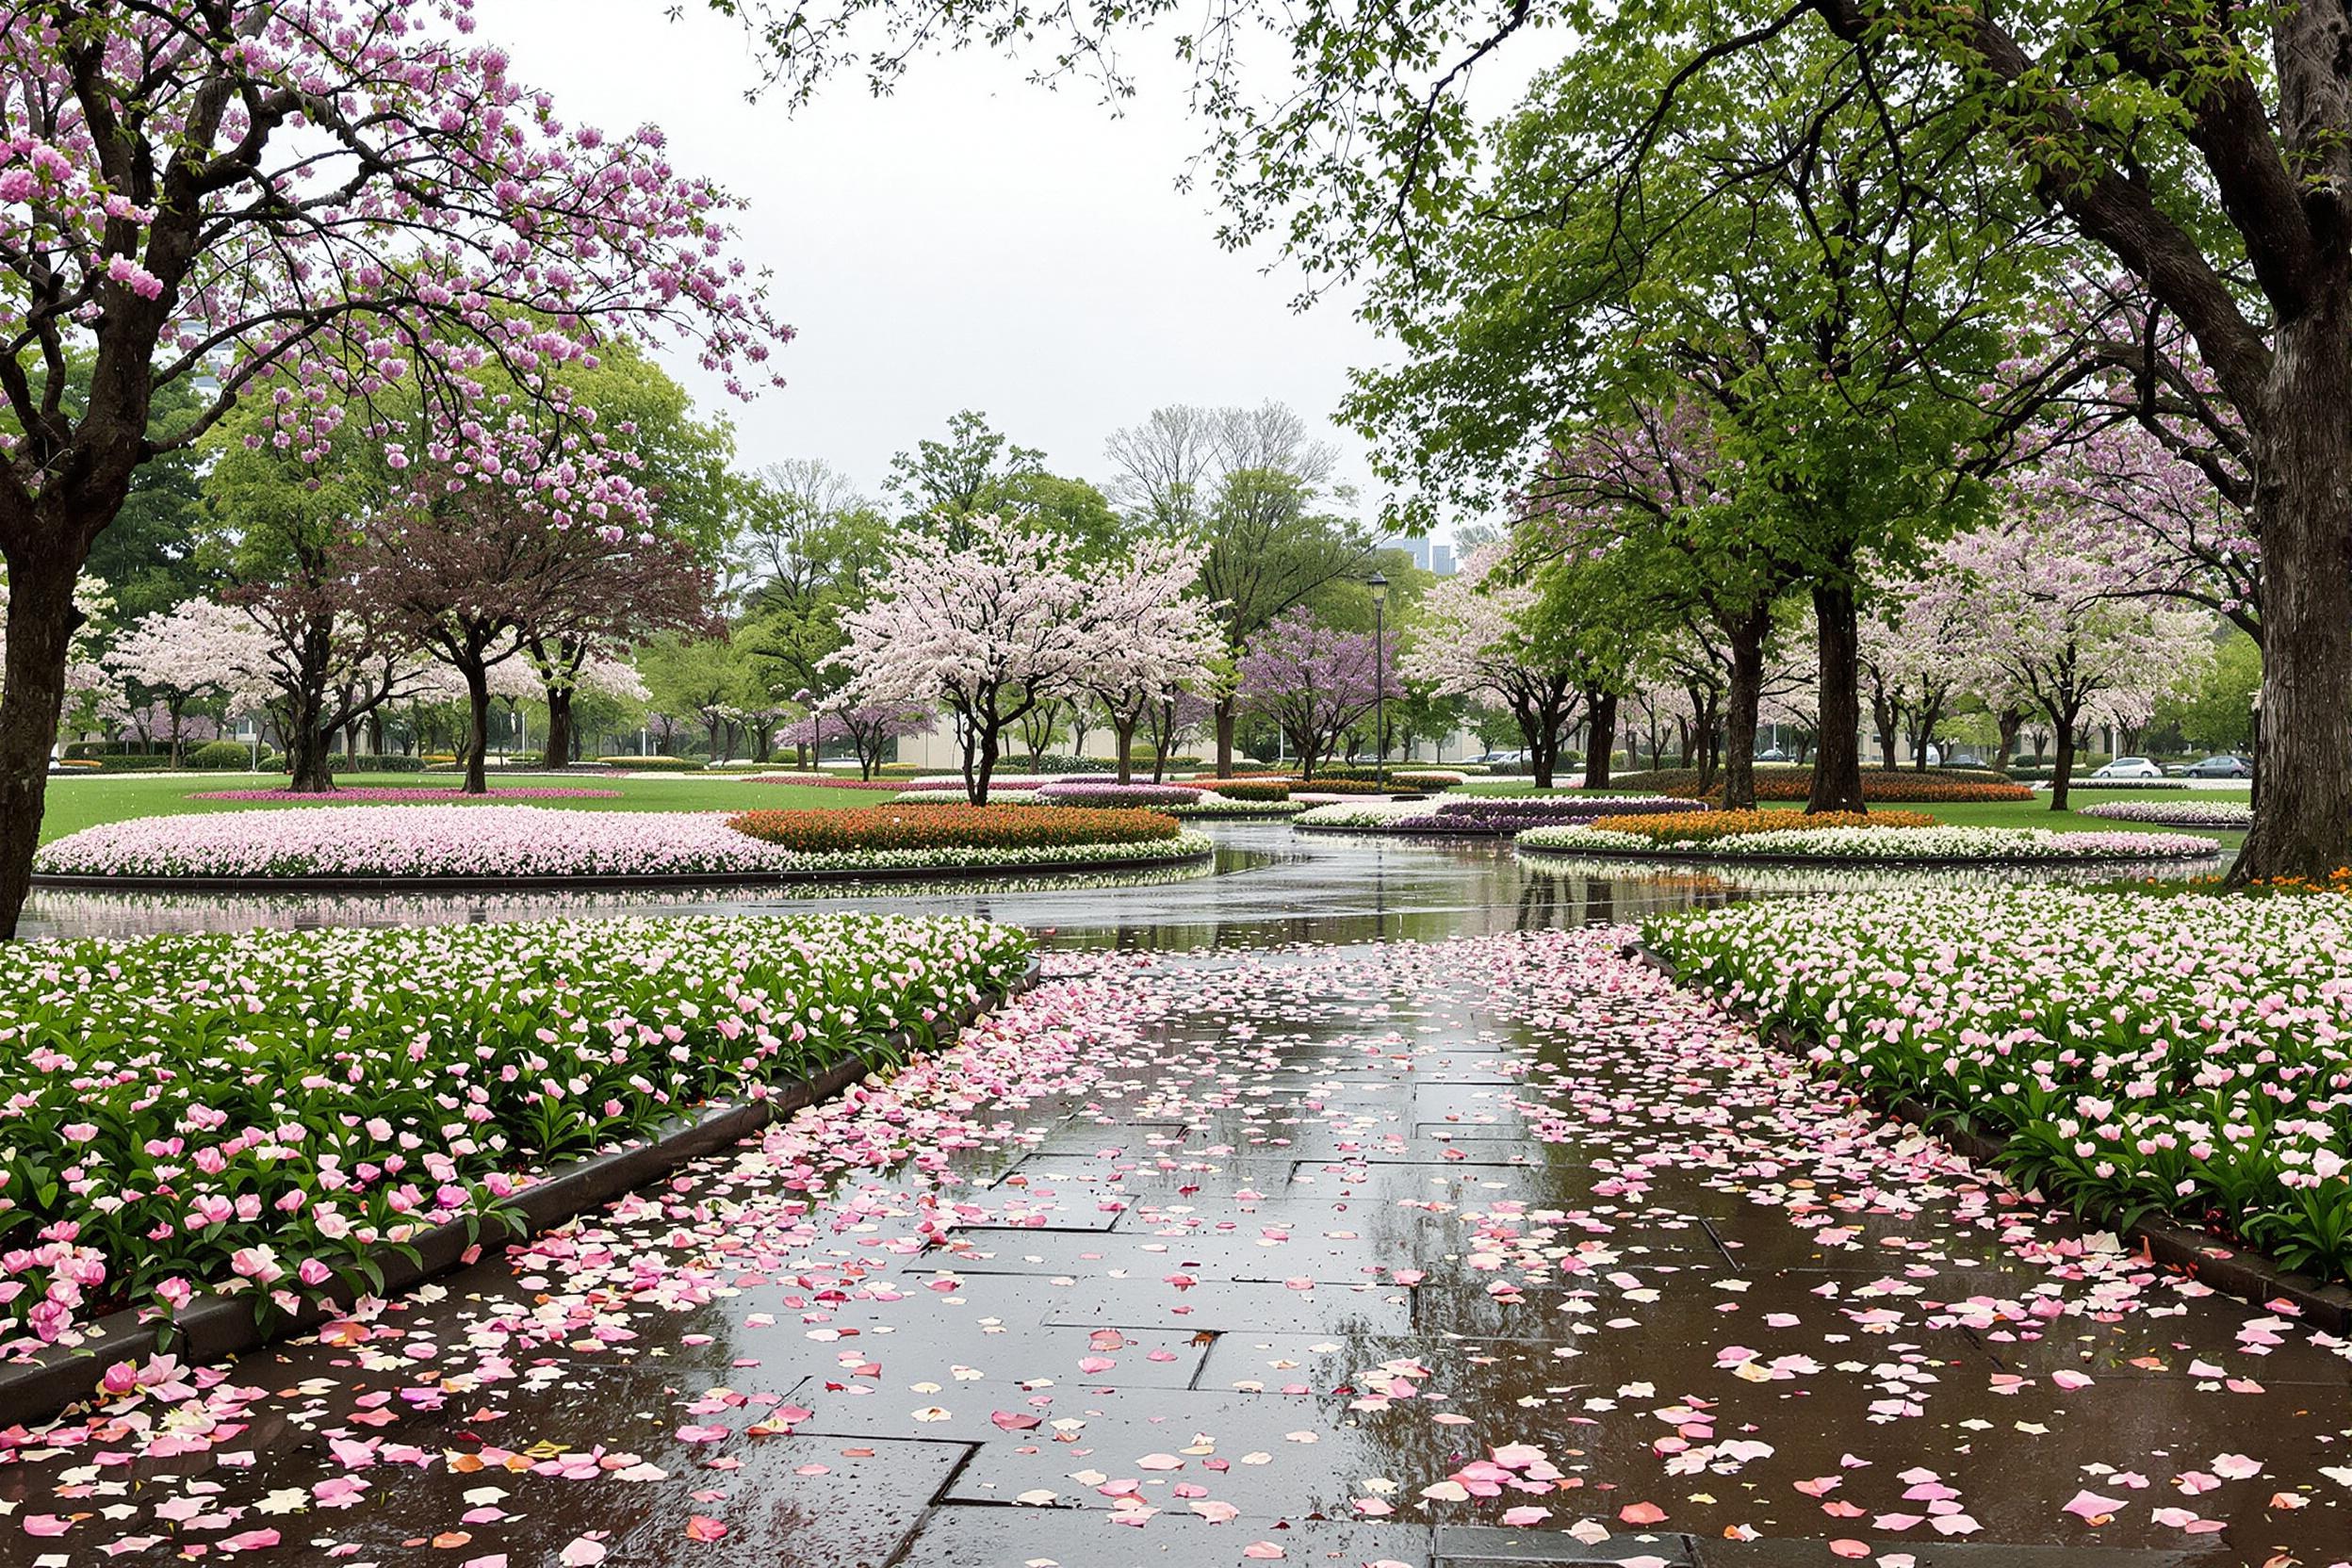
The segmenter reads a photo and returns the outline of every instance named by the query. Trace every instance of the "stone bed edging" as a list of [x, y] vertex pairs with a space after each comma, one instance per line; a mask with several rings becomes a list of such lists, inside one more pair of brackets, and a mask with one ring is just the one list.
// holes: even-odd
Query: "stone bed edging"
[[[761, 1098], [704, 1107], [663, 1123], [647, 1140], [561, 1164], [489, 1213], [444, 1223], [407, 1240], [419, 1261], [386, 1249], [382, 1255], [382, 1283], [371, 1294], [387, 1298], [479, 1260], [483, 1250], [548, 1230], [734, 1143], [798, 1110], [835, 1098], [874, 1070], [865, 1055], [856, 1054], [810, 1077], [790, 1081]], [[251, 1297], [203, 1291], [167, 1325], [144, 1315], [149, 1309], [126, 1309], [93, 1321], [79, 1346], [51, 1346], [21, 1361], [0, 1363], [0, 1408], [10, 1421], [28, 1424], [97, 1396], [99, 1380], [111, 1367], [169, 1351], [193, 1365], [208, 1364], [316, 1327], [331, 1315], [316, 1302], [265, 1329], [256, 1321]], [[1042, 962], [1034, 956], [1023, 973], [947, 1016], [931, 1049], [944, 1049], [965, 1028], [1041, 983]], [[352, 1296], [338, 1281], [326, 1294], [338, 1308], [349, 1308]], [[901, 1029], [882, 1043], [902, 1051], [914, 1049], [911, 1034]]]
[[573, 890], [593, 891], [777, 887], [879, 881], [922, 881], [972, 879], [1031, 874], [1072, 874], [1202, 865], [1214, 861], [1214, 846], [1180, 855], [1106, 857], [1084, 860], [1037, 860], [963, 865], [814, 868], [800, 870], [608, 876], [587, 875], [498, 876], [123, 876], [85, 874], [36, 873], [31, 878], [34, 888], [74, 891], [385, 893], [422, 891]]
[[[2260, 1306], [2280, 1299], [2297, 1308], [2302, 1319], [2331, 1333], [2352, 1332], [2352, 1286], [2335, 1284], [2289, 1269], [2262, 1252], [2227, 1246], [2202, 1231], [2166, 1218], [2142, 1219], [2115, 1228], [2122, 1241], [2142, 1243], [2154, 1263], [2179, 1269], [2213, 1289]], [[1870, 1106], [1941, 1141], [1976, 1165], [1996, 1168], [2009, 1139], [1935, 1117], [1929, 1105], [1909, 1098], [1889, 1099], [1833, 1075], [1832, 1080]], [[1698, 991], [1711, 1006], [1751, 1024], [1768, 1043], [1797, 1054], [1805, 1044], [1786, 1024], [1765, 1029], [1753, 1009], [1730, 1004], [1698, 987], [1683, 984], [1665, 956], [1638, 940], [1625, 943], [1622, 955], [1652, 969], [1679, 988]]]

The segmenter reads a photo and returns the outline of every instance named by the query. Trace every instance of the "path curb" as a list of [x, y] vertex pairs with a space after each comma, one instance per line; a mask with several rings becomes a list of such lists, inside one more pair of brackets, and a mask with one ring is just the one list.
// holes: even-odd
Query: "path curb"
[[[2260, 1306], [2281, 1300], [2297, 1308], [2302, 1320], [2337, 1335], [2352, 1331], [2352, 1288], [2291, 1270], [2261, 1252], [2229, 1247], [2199, 1230], [2166, 1219], [2144, 1219], [2115, 1228], [2123, 1241], [2143, 1243], [2153, 1262], [2180, 1270], [2215, 1290]], [[1890, 1099], [1832, 1078], [1872, 1107], [1943, 1142], [1977, 1165], [1995, 1166], [2006, 1150], [2009, 1139], [1941, 1119], [1926, 1104], [1909, 1098]], [[1697, 991], [1712, 1006], [1755, 1027], [1770, 1044], [1801, 1054], [1809, 1046], [1784, 1024], [1765, 1030], [1754, 1010], [1724, 1002], [1695, 986], [1684, 985], [1665, 956], [1639, 940], [1625, 944], [1621, 956], [1646, 965], [1678, 988]]]
[[[733, 1143], [804, 1107], [833, 1099], [874, 1070], [867, 1057], [855, 1054], [813, 1076], [781, 1085], [762, 1098], [714, 1106], [672, 1119], [647, 1140], [561, 1165], [490, 1215], [449, 1222], [409, 1239], [418, 1261], [386, 1250], [378, 1296], [390, 1297], [474, 1261], [482, 1250], [547, 1231]], [[318, 1326], [331, 1315], [316, 1304], [266, 1329], [256, 1323], [251, 1299], [205, 1291], [164, 1327], [136, 1309], [114, 1313], [89, 1325], [82, 1345], [51, 1347], [25, 1360], [0, 1365], [0, 1408], [10, 1421], [30, 1425], [93, 1395], [107, 1369], [167, 1350], [192, 1364], [208, 1364]], [[1021, 976], [946, 1017], [932, 1049], [941, 1049], [971, 1024], [1041, 983], [1042, 962], [1035, 957]], [[915, 1047], [910, 1033], [902, 1029], [882, 1043], [903, 1053]], [[330, 1295], [339, 1307], [349, 1307], [351, 1297], [339, 1284]]]

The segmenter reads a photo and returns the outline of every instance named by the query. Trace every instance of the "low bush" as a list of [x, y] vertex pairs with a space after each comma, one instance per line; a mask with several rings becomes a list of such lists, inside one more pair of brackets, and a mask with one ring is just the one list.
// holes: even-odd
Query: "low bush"
[[147, 754], [130, 753], [108, 755], [94, 759], [98, 764], [98, 771], [108, 774], [168, 771], [172, 764], [168, 754]]
[[[426, 762], [422, 757], [406, 754], [362, 753], [349, 756], [335, 752], [327, 759], [330, 773], [347, 772], [361, 773], [415, 773], [423, 771]], [[284, 759], [278, 764], [284, 766]]]
[[1176, 818], [1159, 812], [1079, 807], [975, 806], [960, 803], [925, 804], [918, 808], [886, 807], [804, 810], [753, 810], [727, 819], [735, 831], [797, 854], [818, 855], [864, 850], [911, 851], [972, 848], [1034, 848], [1146, 843], [1176, 838], [1183, 829]]
[[186, 750], [184, 756], [184, 765], [191, 770], [207, 771], [247, 770], [253, 766], [255, 754], [251, 746], [244, 743], [223, 740], [207, 743]]
[[1402, 789], [1434, 791], [1449, 789], [1465, 781], [1467, 775], [1452, 771], [1400, 771], [1391, 773], [1388, 776], [1391, 783]]
[[[2031, 788], [2006, 781], [1989, 772], [1955, 770], [1865, 769], [1860, 775], [1866, 802], [1956, 804], [1974, 804], [2027, 801], [2035, 797]], [[1612, 778], [1611, 787], [1655, 792], [1688, 798], [1702, 798], [1699, 775], [1692, 769], [1669, 769], [1623, 774]], [[1810, 795], [1813, 780], [1812, 767], [1758, 766], [1755, 775], [1758, 801], [1803, 801]], [[1723, 799], [1720, 772], [1704, 798]]]

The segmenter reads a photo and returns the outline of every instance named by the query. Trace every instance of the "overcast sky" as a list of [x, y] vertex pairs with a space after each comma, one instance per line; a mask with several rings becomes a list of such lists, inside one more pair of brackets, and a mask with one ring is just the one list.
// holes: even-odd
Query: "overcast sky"
[[[921, 60], [893, 97], [874, 100], [848, 77], [798, 116], [743, 97], [755, 75], [742, 32], [695, 3], [675, 23], [659, 0], [478, 0], [482, 37], [510, 46], [518, 80], [550, 90], [566, 122], [623, 130], [649, 121], [666, 129], [679, 170], [714, 178], [750, 203], [744, 247], [752, 263], [773, 270], [773, 300], [800, 335], [783, 352], [788, 386], [731, 409], [747, 466], [789, 456], [822, 456], [876, 492], [893, 452], [941, 432], [954, 411], [977, 407], [1014, 440], [1044, 449], [1054, 470], [1104, 482], [1103, 438], [1161, 404], [1288, 402], [1327, 432], [1345, 455], [1343, 477], [1363, 488], [1365, 515], [1377, 505], [1359, 439], [1330, 424], [1350, 367], [1380, 359], [1380, 345], [1340, 301], [1294, 313], [1295, 270], [1263, 270], [1273, 255], [1220, 251], [1207, 195], [1174, 189], [1201, 128], [1185, 117], [1171, 67], [1116, 120], [1082, 84], [1053, 92], [1026, 84], [1021, 66], [977, 54]], [[671, 362], [706, 409], [729, 401], [689, 360]]]

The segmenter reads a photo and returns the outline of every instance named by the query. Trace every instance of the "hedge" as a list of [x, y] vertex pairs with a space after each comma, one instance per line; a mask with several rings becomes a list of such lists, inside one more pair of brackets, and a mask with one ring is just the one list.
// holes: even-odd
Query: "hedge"
[[666, 756], [645, 757], [606, 756], [596, 759], [598, 765], [608, 768], [630, 771], [686, 773], [705, 771], [704, 764], [692, 759]]

